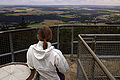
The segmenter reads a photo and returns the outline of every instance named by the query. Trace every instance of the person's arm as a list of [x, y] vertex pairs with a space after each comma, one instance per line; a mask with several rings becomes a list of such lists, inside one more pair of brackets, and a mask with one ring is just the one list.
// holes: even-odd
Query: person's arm
[[56, 56], [55, 64], [59, 71], [64, 74], [68, 69], [69, 71], [69, 66], [66, 60], [61, 51], [57, 50], [58, 56]]
[[32, 80], [32, 78], [33, 78], [36, 71], [34, 68], [32, 59], [32, 55], [31, 54], [32, 48], [30, 47], [27, 52], [27, 66], [30, 68], [31, 72], [30, 76], [25, 80]]
[[31, 69], [31, 73], [30, 76], [25, 80], [32, 80], [35, 74], [36, 70], [35, 69]]
[[27, 64], [30, 69], [34, 69], [34, 68], [32, 57], [32, 52], [31, 54], [32, 50], [32, 47], [30, 46], [27, 52]]

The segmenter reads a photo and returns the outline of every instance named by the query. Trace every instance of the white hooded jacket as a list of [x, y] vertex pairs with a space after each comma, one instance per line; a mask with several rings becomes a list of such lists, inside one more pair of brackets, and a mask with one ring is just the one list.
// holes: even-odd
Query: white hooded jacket
[[50, 42], [46, 42], [48, 43], [48, 45], [47, 49], [43, 50], [43, 41], [39, 41], [37, 44], [31, 45], [29, 49], [28, 48], [27, 57], [27, 63], [30, 69], [36, 69], [40, 75], [40, 80], [60, 80], [58, 74], [57, 76], [56, 66], [61, 73], [65, 73], [69, 68], [68, 64], [66, 60], [62, 54], [60, 50], [53, 48], [55, 47], [50, 45], [52, 44]]

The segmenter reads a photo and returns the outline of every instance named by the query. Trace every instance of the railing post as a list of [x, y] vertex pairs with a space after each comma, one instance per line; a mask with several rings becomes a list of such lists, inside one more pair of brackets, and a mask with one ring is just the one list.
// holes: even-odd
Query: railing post
[[92, 59], [93, 62], [91, 66], [92, 70], [91, 68], [91, 80], [95, 80], [94, 77], [95, 79], [95, 74], [94, 76], [95, 72], [95, 61], [96, 60]]
[[59, 49], [60, 41], [59, 43], [60, 33], [59, 35], [60, 31], [59, 25], [58, 24], [57, 31], [57, 49]]
[[92, 40], [91, 47], [95, 54], [96, 52], [96, 36], [94, 36]]
[[71, 33], [72, 33], [71, 38], [71, 61], [73, 58], [73, 45], [74, 47], [73, 43], [74, 33], [74, 28], [72, 26]]
[[95, 54], [96, 52], [96, 36], [94, 36], [94, 47], [93, 50]]
[[9, 35], [10, 47], [11, 54], [12, 62], [16, 61], [14, 59], [14, 53], [13, 46], [12, 33], [10, 31]]
[[[93, 61], [92, 65], [91, 69], [92, 67], [91, 72], [91, 80], [95, 80], [94, 79], [95, 74], [94, 76], [95, 64], [95, 60], [93, 58], [92, 62]], [[92, 45], [93, 49], [94, 53], [96, 53], [96, 36], [94, 36], [93, 40], [93, 44], [92, 42], [93, 46]]]
[[79, 62], [77, 60], [77, 80], [79, 80]]

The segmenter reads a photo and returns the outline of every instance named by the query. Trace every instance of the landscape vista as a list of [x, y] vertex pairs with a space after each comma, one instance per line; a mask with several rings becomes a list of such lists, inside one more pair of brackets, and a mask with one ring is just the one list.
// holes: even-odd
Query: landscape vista
[[31, 27], [48, 26], [62, 24], [82, 24], [80, 25], [89, 24], [95, 24], [102, 25], [113, 24], [117, 25], [120, 24], [120, 0], [103, 0], [99, 1], [95, 0], [43, 0], [45, 1], [37, 0], [11, 0], [13, 1], [7, 0], [2, 0], [0, 4], [0, 30], [16, 29], [21, 28]]

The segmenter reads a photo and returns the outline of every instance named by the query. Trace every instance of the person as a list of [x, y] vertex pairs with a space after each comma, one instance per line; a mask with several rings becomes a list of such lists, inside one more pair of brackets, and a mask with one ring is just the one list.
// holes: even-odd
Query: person
[[31, 70], [33, 74], [31, 75], [30, 76], [27, 80], [31, 80], [29, 79], [31, 78], [35, 75], [34, 74], [36, 70], [39, 74], [39, 80], [64, 80], [65, 78], [64, 79], [64, 74], [69, 68], [69, 66], [65, 58], [60, 50], [54, 48], [54, 46], [52, 46], [50, 42], [52, 39], [52, 32], [50, 28], [48, 27], [43, 27], [39, 29], [37, 35], [37, 39], [40, 41], [36, 44], [34, 44], [29, 47], [27, 54], [27, 64], [28, 66]]

